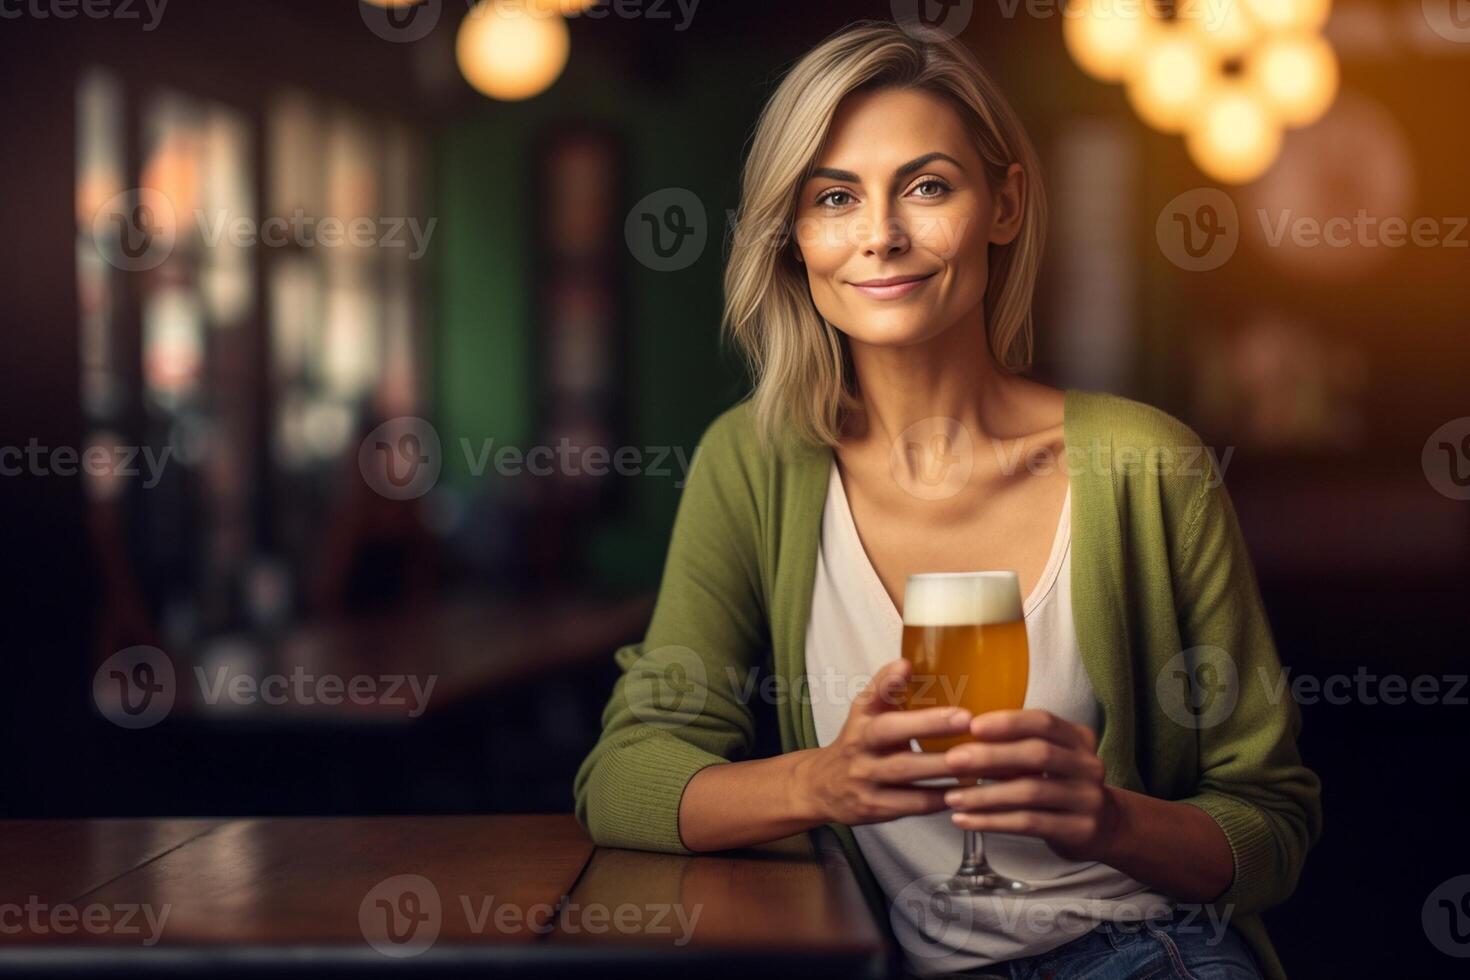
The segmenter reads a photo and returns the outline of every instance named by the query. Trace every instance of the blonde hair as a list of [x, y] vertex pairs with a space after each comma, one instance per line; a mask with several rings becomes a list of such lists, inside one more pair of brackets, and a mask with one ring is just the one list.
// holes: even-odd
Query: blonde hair
[[846, 338], [816, 311], [804, 273], [789, 246], [798, 192], [812, 169], [842, 99], [859, 90], [910, 88], [936, 94], [954, 107], [973, 136], [992, 189], [1003, 183], [1009, 165], [1020, 164], [1026, 179], [1020, 234], [1008, 245], [990, 245], [990, 274], [983, 305], [990, 349], [1000, 367], [1013, 372], [1030, 367], [1032, 359], [1032, 294], [1043, 248], [1046, 214], [1038, 158], [1013, 109], [967, 48], [950, 38], [916, 36], [889, 22], [859, 21], [829, 37], [801, 58], [785, 76], [760, 115], [743, 171], [741, 196], [724, 275], [723, 332], [742, 352], [754, 382], [750, 397], [760, 437], [768, 442], [783, 429], [807, 441], [837, 446], [844, 413], [859, 406]]

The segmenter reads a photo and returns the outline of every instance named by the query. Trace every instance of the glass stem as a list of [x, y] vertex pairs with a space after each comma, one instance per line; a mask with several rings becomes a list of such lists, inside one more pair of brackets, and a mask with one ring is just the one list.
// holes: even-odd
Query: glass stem
[[963, 835], [964, 840], [962, 864], [959, 870], [960, 875], [977, 875], [983, 873], [984, 867], [983, 845], [981, 839], [981, 833], [977, 831], [966, 830]]

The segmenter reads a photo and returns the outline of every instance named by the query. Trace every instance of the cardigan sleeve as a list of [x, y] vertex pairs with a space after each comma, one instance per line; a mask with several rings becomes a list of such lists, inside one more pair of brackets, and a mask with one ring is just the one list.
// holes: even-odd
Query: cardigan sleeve
[[[1234, 855], [1234, 881], [1214, 903], [1241, 916], [1275, 905], [1293, 893], [1307, 852], [1321, 835], [1320, 781], [1303, 763], [1296, 743], [1301, 724], [1299, 708], [1288, 692], [1252, 566], [1232, 502], [1214, 465], [1189, 505], [1179, 548], [1176, 603], [1184, 648], [1195, 651], [1195, 675], [1228, 699], [1219, 708], [1202, 712], [1195, 731], [1200, 775], [1195, 795], [1180, 800], [1204, 810], [1222, 827]], [[1198, 665], [1209, 662], [1213, 677]]]
[[759, 523], [753, 487], [756, 459], [743, 450], [734, 430], [734, 409], [712, 422], [698, 445], [676, 513], [657, 599], [645, 639], [616, 650], [615, 659], [622, 671], [603, 712], [601, 737], [582, 764], [574, 780], [575, 816], [598, 845], [688, 854], [678, 830], [679, 807], [686, 784], [702, 767], [745, 757], [753, 745], [755, 721], [742, 692], [752, 690], [766, 634], [756, 547]]

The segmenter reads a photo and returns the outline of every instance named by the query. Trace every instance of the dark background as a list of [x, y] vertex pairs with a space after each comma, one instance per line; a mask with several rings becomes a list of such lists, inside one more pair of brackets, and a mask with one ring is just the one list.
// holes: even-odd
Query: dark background
[[[0, 22], [3, 235], [0, 239], [4, 445], [83, 446], [103, 431], [130, 445], [166, 445], [187, 412], [208, 422], [209, 464], [100, 498], [77, 476], [3, 477], [5, 761], [0, 816], [184, 815], [569, 810], [571, 773], [596, 736], [616, 646], [641, 637], [680, 493], [675, 475], [579, 480], [471, 473], [456, 440], [525, 446], [580, 430], [601, 444], [692, 449], [705, 425], [746, 390], [737, 361], [718, 346], [724, 213], [735, 207], [743, 146], [782, 69], [826, 34], [861, 16], [892, 17], [889, 4], [704, 0], [686, 31], [670, 19], [573, 18], [569, 67], [545, 93], [521, 103], [494, 102], [469, 89], [454, 66], [453, 37], [465, 5], [451, 2], [423, 41], [390, 44], [368, 30], [356, 3], [170, 1], [155, 31], [115, 19], [10, 17]], [[1145, 129], [1117, 89], [1084, 77], [1063, 49], [1059, 20], [978, 2], [965, 37], [1015, 103], [1041, 153], [1053, 210], [1048, 259], [1037, 297], [1037, 376], [1053, 384], [1113, 390], [1165, 408], [1232, 453], [1227, 472], [1284, 662], [1296, 676], [1435, 675], [1446, 692], [1466, 670], [1470, 505], [1436, 490], [1422, 455], [1433, 431], [1470, 413], [1470, 248], [1358, 247], [1302, 253], [1262, 246], [1257, 208], [1449, 218], [1470, 213], [1465, 141], [1470, 49], [1425, 31], [1419, 3], [1339, 3], [1328, 30], [1343, 65], [1342, 94], [1326, 120], [1288, 136], [1284, 157], [1261, 182], [1228, 190], [1244, 218], [1240, 250], [1222, 269], [1193, 274], [1171, 264], [1155, 236], [1155, 217], [1176, 195], [1208, 185], [1175, 138]], [[243, 185], [259, 205], [272, 200], [271, 169], [283, 92], [308, 100], [323, 121], [354, 120], [376, 153], [385, 132], [415, 149], [402, 211], [437, 220], [428, 253], [408, 267], [358, 269], [354, 295], [374, 309], [389, 295], [413, 349], [411, 378], [393, 374], [390, 358], [361, 373], [351, 399], [318, 378], [293, 382], [278, 368], [276, 331], [295, 314], [277, 301], [282, 257], [248, 249], [238, 269], [249, 303], [226, 327], [206, 324], [192, 407], [159, 407], [148, 307], [168, 281], [107, 270], [114, 398], [88, 401], [78, 239], [81, 78], [96, 68], [112, 81], [124, 188], [139, 184], [158, 92], [179, 92], [246, 127]], [[1326, 829], [1294, 897], [1267, 917], [1285, 964], [1297, 976], [1450, 975], [1456, 964], [1426, 940], [1420, 909], [1437, 884], [1470, 870], [1462, 812], [1467, 705], [1461, 703], [1304, 702], [1303, 754], [1323, 779]], [[288, 664], [298, 641], [321, 670], [443, 672], [430, 710], [416, 720], [345, 711], [228, 713], [182, 703], [160, 725], [128, 732], [98, 714], [89, 685], [105, 657], [137, 643], [165, 647], [184, 675], [194, 663]], [[592, 138], [613, 164], [605, 251], [571, 273], [601, 286], [600, 388], [568, 409], [557, 389], [547, 213], [568, 192], [543, 165], [563, 138]], [[429, 418], [447, 448], [433, 493], [391, 502], [365, 491], [353, 458], [361, 435], [388, 414]], [[670, 186], [694, 191], [708, 212], [711, 244], [687, 270], [656, 273], [621, 248], [622, 219], [636, 200]], [[298, 393], [352, 431], [304, 465], [281, 462], [284, 407]], [[185, 291], [201, 290], [200, 267], [182, 272]]]

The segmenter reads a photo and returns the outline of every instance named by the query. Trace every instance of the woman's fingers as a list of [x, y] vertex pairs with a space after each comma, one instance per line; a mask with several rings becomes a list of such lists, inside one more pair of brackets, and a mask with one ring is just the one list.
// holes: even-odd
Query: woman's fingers
[[925, 752], [897, 751], [879, 757], [871, 763], [867, 775], [871, 782], [889, 784], [907, 784], [920, 780], [948, 777], [953, 775], [944, 754], [937, 752]]
[[972, 715], [964, 708], [937, 707], [884, 713], [872, 718], [863, 731], [863, 744], [871, 750], [875, 750], [906, 745], [910, 739], [934, 736], [951, 736], [965, 734]]
[[914, 787], [902, 789], [894, 788], [877, 788], [867, 792], [855, 807], [859, 819], [865, 822], [878, 822], [907, 816], [934, 813], [947, 809], [944, 799], [944, 788], [931, 789]]
[[979, 778], [1004, 779], [1044, 772], [1054, 777], [1087, 779], [1101, 782], [1103, 765], [1097, 756], [1081, 750], [1068, 748], [1042, 738], [1029, 738], [1018, 741], [990, 743], [976, 742], [960, 745], [948, 750], [945, 755], [954, 775]]
[[1096, 748], [1095, 733], [1088, 727], [1070, 722], [1042, 709], [992, 711], [975, 716], [970, 725], [970, 734], [983, 741], [1002, 742], [1033, 738], [1041, 738], [1063, 745], [1091, 752]]
[[853, 709], [870, 716], [876, 716], [902, 707], [902, 694], [908, 683], [911, 666], [908, 661], [898, 659], [884, 664], [874, 675], [853, 700]]
[[999, 813], [982, 813], [954, 812], [951, 822], [963, 829], [994, 833], [1005, 833], [1036, 837], [1049, 841], [1062, 841], [1088, 836], [1096, 822], [1092, 818], [1080, 814], [1033, 810], [1021, 810]]
[[960, 787], [948, 790], [945, 795], [945, 803], [955, 810], [973, 812], [1004, 811], [1028, 809], [1040, 810], [1092, 812], [1100, 803], [1102, 789], [1098, 784], [1068, 779], [1042, 779], [1033, 777], [1016, 779], [979, 786]]

